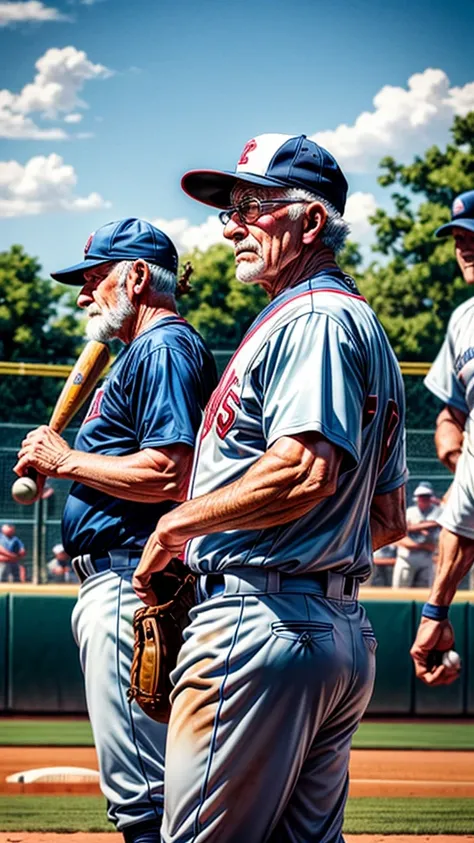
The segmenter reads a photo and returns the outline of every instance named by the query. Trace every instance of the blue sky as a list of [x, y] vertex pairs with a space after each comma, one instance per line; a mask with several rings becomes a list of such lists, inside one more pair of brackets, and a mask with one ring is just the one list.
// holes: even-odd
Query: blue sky
[[454, 115], [474, 108], [474, 68], [472, 58], [474, 2], [451, 6], [439, 0], [385, 0], [291, 0], [243, 0], [235, 4], [214, 0], [136, 0], [132, 3], [121, 0], [6, 0], [0, 3], [0, 49], [3, 60], [0, 99], [0, 250], [19, 242], [42, 262], [45, 273], [77, 261], [89, 233], [111, 219], [137, 215], [159, 222], [176, 240], [181, 249], [199, 244], [204, 248], [220, 236], [218, 224], [208, 208], [193, 202], [180, 191], [180, 178], [185, 169], [204, 166], [232, 168], [248, 138], [267, 132], [314, 135], [335, 154], [347, 174], [352, 195], [347, 211], [356, 239], [366, 243], [370, 236], [366, 219], [376, 205], [388, 202], [388, 195], [376, 185], [377, 163], [387, 153], [408, 160], [434, 142], [445, 143]]

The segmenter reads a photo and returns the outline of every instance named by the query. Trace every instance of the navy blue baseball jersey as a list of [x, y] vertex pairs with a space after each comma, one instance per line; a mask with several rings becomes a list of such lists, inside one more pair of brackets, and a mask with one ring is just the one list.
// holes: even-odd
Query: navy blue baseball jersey
[[239, 479], [279, 437], [317, 431], [344, 452], [337, 492], [291, 523], [258, 531], [239, 529], [198, 537], [187, 543], [187, 561], [192, 569], [205, 573], [243, 565], [275, 567], [289, 574], [331, 569], [365, 579], [371, 571], [372, 549], [369, 514], [373, 494], [385, 494], [406, 483], [404, 431], [404, 388], [399, 366], [379, 321], [352, 281], [340, 271], [323, 272], [281, 293], [263, 310], [237, 350], [208, 405], [198, 440], [190, 495], [195, 498]]
[[[216, 382], [216, 372], [213, 358], [199, 334], [180, 316], [170, 316], [159, 320], [133, 340], [118, 356], [106, 379], [96, 392], [75, 442], [76, 450], [113, 456], [123, 456], [148, 448], [159, 448], [179, 443], [193, 446], [205, 406]], [[174, 504], [166, 502], [145, 504], [116, 498], [77, 482], [72, 487], [66, 502], [62, 523], [63, 545], [71, 556], [87, 553], [97, 557], [105, 554], [108, 550], [121, 548], [138, 549], [142, 547], [155, 527], [158, 520]]]
[[0, 532], [0, 546], [9, 552], [14, 554], [18, 554], [25, 549], [23, 544], [17, 536], [9, 537]]

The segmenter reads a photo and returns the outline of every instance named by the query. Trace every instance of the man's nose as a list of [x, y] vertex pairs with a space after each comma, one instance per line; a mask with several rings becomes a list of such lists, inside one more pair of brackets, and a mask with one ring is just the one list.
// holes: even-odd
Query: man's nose
[[89, 281], [90, 282], [86, 282], [80, 291], [77, 299], [77, 303], [78, 307], [82, 308], [86, 307], [93, 302], [92, 291], [93, 287], [93, 283]]
[[225, 226], [223, 234], [226, 239], [233, 240], [241, 240], [248, 234], [248, 230], [245, 224], [241, 221], [236, 212], [235, 212]]

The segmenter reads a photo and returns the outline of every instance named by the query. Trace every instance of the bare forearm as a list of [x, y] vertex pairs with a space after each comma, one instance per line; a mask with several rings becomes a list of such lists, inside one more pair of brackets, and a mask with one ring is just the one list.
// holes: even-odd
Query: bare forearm
[[409, 522], [407, 524], [407, 532], [421, 532], [438, 527], [437, 521], [427, 521], [429, 520], [413, 524]]
[[437, 418], [435, 436], [435, 443], [437, 454], [439, 459], [450, 471], [455, 472], [457, 462], [462, 452], [463, 437], [463, 433], [466, 416], [458, 410], [447, 406], [441, 412]]
[[335, 491], [337, 475], [340, 458], [325, 460], [325, 444], [320, 445], [318, 457], [314, 460], [302, 458], [286, 448], [282, 439], [265, 454], [238, 480], [209, 494], [190, 500], [166, 516], [164, 532], [158, 527], [165, 544], [178, 545], [197, 536], [234, 529], [252, 529], [257, 530], [280, 525], [295, 520], [310, 511], [316, 504]]
[[474, 540], [455, 534], [443, 528], [440, 535], [439, 550], [439, 559], [429, 601], [435, 605], [445, 606], [450, 605], [459, 584], [474, 563]]
[[371, 507], [370, 514], [370, 524], [372, 539], [372, 547], [374, 551], [384, 546], [395, 543], [405, 535], [406, 531], [405, 506], [405, 487], [403, 486], [390, 493], [383, 495], [374, 496]]
[[167, 459], [160, 460], [158, 451], [153, 453], [145, 449], [137, 453], [121, 457], [87, 453], [72, 449], [57, 473], [58, 478], [80, 482], [106, 494], [130, 501], [148, 503], [170, 500], [182, 501], [185, 497], [191, 465], [191, 456], [179, 474], [176, 469]]

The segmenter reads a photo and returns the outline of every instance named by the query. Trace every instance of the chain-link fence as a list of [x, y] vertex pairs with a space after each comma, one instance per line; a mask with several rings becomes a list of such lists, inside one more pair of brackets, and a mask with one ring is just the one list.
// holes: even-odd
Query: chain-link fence
[[[49, 480], [46, 487], [46, 493], [43, 500], [31, 506], [22, 506], [13, 501], [10, 492], [15, 476], [12, 472], [18, 448], [32, 425], [0, 424], [0, 522], [14, 525], [18, 536], [25, 546], [26, 555], [22, 561], [23, 569], [22, 575], [27, 581], [44, 582], [48, 579], [47, 561], [53, 558], [52, 547], [61, 542], [61, 515], [70, 484], [66, 481]], [[409, 477], [407, 492], [407, 501], [411, 502], [413, 492], [417, 484], [422, 480], [431, 482], [437, 495], [441, 497], [451, 482], [451, 474], [437, 461], [432, 430], [407, 430], [407, 446]], [[71, 428], [65, 433], [65, 438], [72, 443], [77, 429]]]

